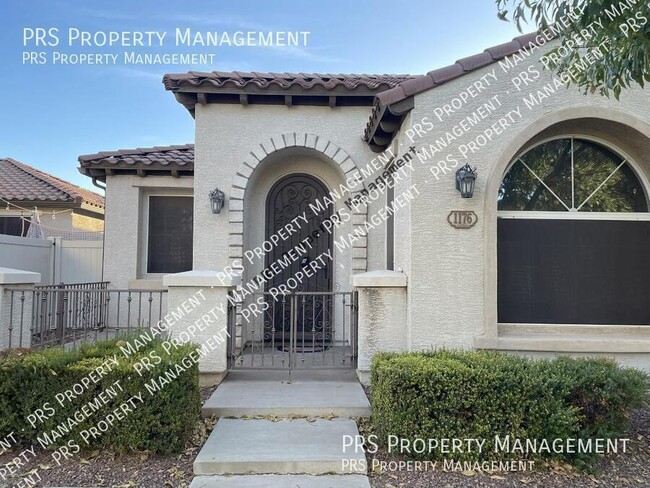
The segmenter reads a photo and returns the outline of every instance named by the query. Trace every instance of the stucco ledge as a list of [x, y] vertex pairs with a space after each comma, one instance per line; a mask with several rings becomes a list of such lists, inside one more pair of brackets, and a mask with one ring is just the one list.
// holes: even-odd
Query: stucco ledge
[[587, 334], [575, 335], [560, 335], [556, 334], [550, 335], [538, 334], [516, 336], [500, 337], [476, 336], [473, 343], [477, 349], [484, 349], [508, 351], [552, 352], [563, 353], [650, 353], [650, 340], [646, 334], [633, 334], [617, 337]]
[[407, 276], [401, 272], [389, 270], [377, 270], [368, 272], [355, 274], [351, 276], [351, 282], [354, 287], [369, 287], [373, 288], [384, 287], [398, 287], [402, 288], [407, 286]]
[[217, 287], [232, 288], [241, 284], [241, 277], [229, 275], [225, 273], [211, 270], [193, 270], [185, 272], [165, 275], [163, 278], [163, 285], [167, 287]]

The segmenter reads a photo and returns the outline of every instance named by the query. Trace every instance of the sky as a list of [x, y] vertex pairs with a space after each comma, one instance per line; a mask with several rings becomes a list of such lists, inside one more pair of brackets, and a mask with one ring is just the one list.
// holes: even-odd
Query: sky
[[[387, 0], [271, 1], [267, 0], [182, 2], [166, 0], [29, 0], [2, 0], [3, 14], [0, 20], [0, 53], [2, 80], [2, 108], [0, 112], [0, 157], [11, 157], [84, 187], [94, 189], [90, 179], [78, 173], [78, 155], [128, 148], [191, 143], [194, 138], [194, 122], [189, 114], [162, 85], [162, 75], [195, 70], [399, 74], [422, 74], [520, 35], [514, 25], [498, 20], [494, 0]], [[187, 47], [174, 45], [175, 28], [196, 32], [219, 31], [307, 31], [307, 45], [296, 47]], [[132, 47], [119, 45], [114, 47], [80, 46], [78, 39], [69, 40], [70, 29], [75, 32], [168, 32], [163, 46]], [[214, 63], [210, 65], [128, 65], [123, 63], [123, 53], [214, 53]], [[66, 65], [53, 62], [55, 54], [119, 54], [117, 65]], [[58, 29], [42, 40], [49, 45], [38, 44], [30, 35], [38, 29]]]

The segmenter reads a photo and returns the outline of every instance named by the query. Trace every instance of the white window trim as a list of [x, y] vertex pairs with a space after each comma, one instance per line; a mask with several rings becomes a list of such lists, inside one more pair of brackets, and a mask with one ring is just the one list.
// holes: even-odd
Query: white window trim
[[177, 197], [194, 198], [193, 193], [181, 192], [176, 189], [169, 189], [165, 190], [160, 188], [155, 188], [148, 191], [143, 191], [141, 208], [142, 212], [140, 227], [141, 244], [138, 249], [138, 280], [159, 279], [168, 273], [151, 273], [147, 272], [148, 266], [149, 222], [150, 213], [149, 212], [149, 202], [151, 197]]
[[650, 212], [578, 212], [556, 211], [497, 211], [497, 218], [506, 219], [529, 219], [542, 220], [546, 219], [553, 220], [592, 220], [615, 221], [646, 221], [650, 220]]

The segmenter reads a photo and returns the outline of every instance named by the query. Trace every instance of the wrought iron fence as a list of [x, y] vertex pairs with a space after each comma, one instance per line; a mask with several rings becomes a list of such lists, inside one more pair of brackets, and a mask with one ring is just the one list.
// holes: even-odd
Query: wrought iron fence
[[108, 289], [105, 282], [65, 285], [41, 286], [31, 289], [6, 288], [5, 293], [9, 293], [8, 341], [3, 341], [10, 348], [36, 348], [59, 345], [74, 345], [83, 341], [111, 338], [134, 329], [154, 326], [161, 320], [166, 309], [167, 290], [132, 290]]
[[229, 336], [228, 359], [230, 369], [355, 369], [357, 361], [357, 292], [297, 292], [290, 294], [274, 296], [267, 292], [253, 295], [244, 301], [238, 301], [236, 294], [229, 295], [228, 321]]

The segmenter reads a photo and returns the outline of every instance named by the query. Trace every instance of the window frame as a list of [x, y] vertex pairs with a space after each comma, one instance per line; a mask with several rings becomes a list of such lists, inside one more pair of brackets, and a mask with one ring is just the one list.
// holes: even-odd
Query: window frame
[[[544, 144], [554, 141], [565, 139], [580, 139], [600, 145], [611, 151], [621, 157], [629, 166], [639, 181], [644, 191], [648, 212], [594, 212], [573, 210], [551, 211], [528, 211], [506, 210], [498, 210], [499, 200], [497, 196], [497, 218], [516, 218], [511, 215], [515, 214], [521, 215], [525, 213], [529, 215], [529, 218], [535, 218], [530, 215], [549, 214], [571, 215], [574, 217], [561, 217], [566, 218], [582, 219], [587, 214], [593, 214], [600, 217], [603, 220], [647, 220], [644, 218], [635, 219], [631, 218], [606, 218], [607, 215], [626, 215], [639, 216], [650, 215], [650, 182], [635, 160], [624, 151], [615, 145], [603, 139], [589, 135], [577, 133], [567, 133], [562, 135], [545, 138], [529, 146], [517, 153], [500, 177], [499, 184], [499, 189], [505, 177], [515, 164], [526, 154], [536, 148]], [[598, 220], [598, 217], [591, 217]], [[542, 216], [541, 218], [551, 218]], [[574, 183], [572, 180], [572, 187]]]
[[[150, 208], [150, 197], [181, 197], [194, 199], [194, 195], [192, 189], [185, 191], [179, 191], [179, 189], [171, 189], [167, 190], [159, 188], [153, 189], [143, 189], [141, 197], [142, 204], [141, 207], [141, 216], [139, 228], [140, 236], [140, 244], [138, 247], [138, 279], [145, 279], [160, 278], [171, 273], [150, 273], [147, 271], [148, 267], [149, 249], [149, 230]], [[192, 206], [194, 218], [194, 200]], [[193, 244], [194, 242], [194, 234], [193, 236]]]
[[[601, 145], [623, 158], [638, 179], [644, 191], [647, 205], [649, 210], [645, 212], [612, 212], [566, 211], [532, 211], [498, 210], [498, 195], [496, 201], [497, 208], [495, 223], [498, 227], [498, 219], [535, 219], [568, 220], [636, 221], [650, 221], [650, 183], [644, 172], [632, 157], [615, 145], [600, 138], [579, 133], [567, 133], [561, 135], [545, 138], [525, 148], [516, 154], [499, 179], [499, 187], [507, 174], [520, 158], [530, 151], [543, 144], [562, 139], [580, 139]], [[500, 322], [498, 318], [498, 308], [495, 309], [497, 331], [502, 327], [545, 328], [561, 327], [568, 328], [575, 327], [582, 328], [586, 327], [601, 328], [606, 327], [631, 329], [641, 327], [650, 329], [650, 325], [608, 324], [543, 323]], [[496, 308], [499, 292], [499, 285], [497, 281], [494, 297]], [[499, 263], [497, 259], [494, 272], [498, 275]], [[499, 243], [497, 238], [495, 252], [498, 247]]]
[[[0, 213], [0, 218], [12, 218], [25, 219], [29, 220], [30, 219], [30, 215], [25, 215], [25, 211], [5, 211], [4, 213]], [[17, 237], [26, 237], [26, 236], [10, 234], [4, 234], [0, 233], [0, 235], [11, 235]]]

